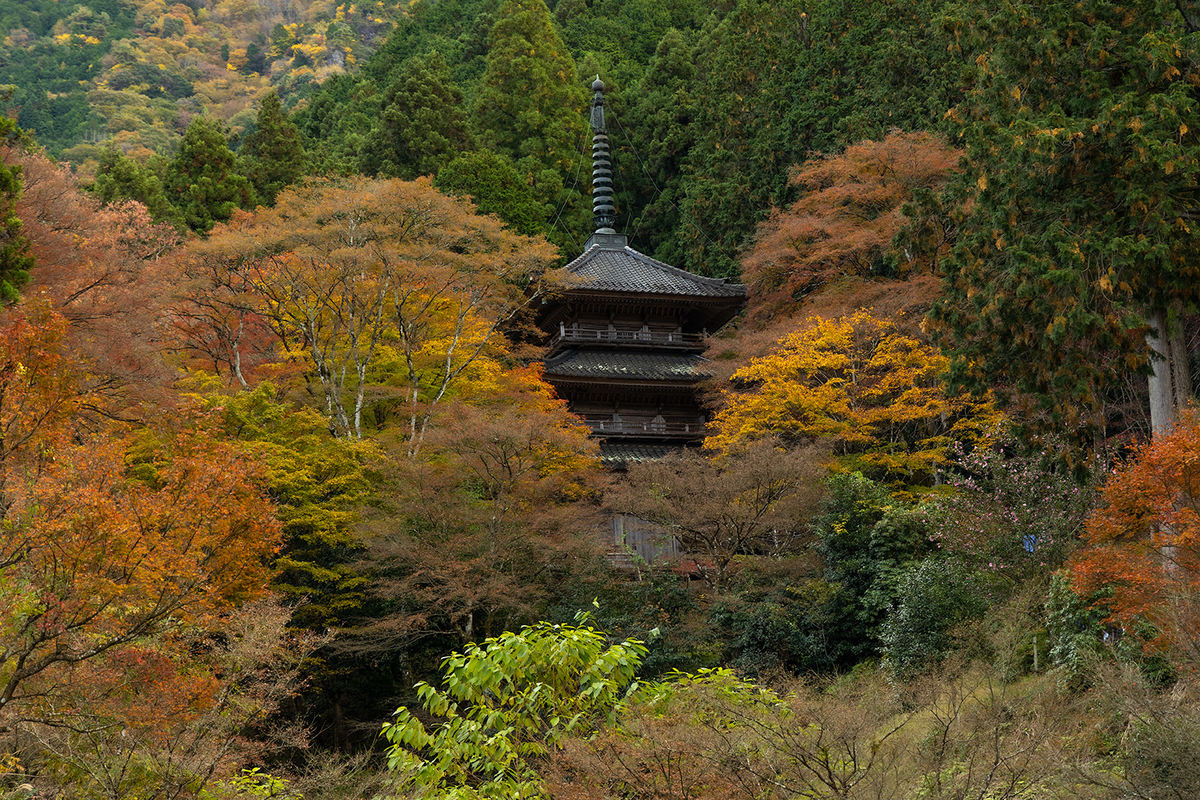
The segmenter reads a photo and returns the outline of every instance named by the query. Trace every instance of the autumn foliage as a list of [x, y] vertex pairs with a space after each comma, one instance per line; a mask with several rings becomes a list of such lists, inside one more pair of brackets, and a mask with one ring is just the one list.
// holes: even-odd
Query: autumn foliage
[[270, 359], [272, 346], [285, 358], [302, 361], [320, 387], [330, 426], [340, 435], [362, 436], [365, 413], [393, 411], [405, 423], [411, 454], [417, 451], [437, 405], [483, 371], [488, 358], [503, 350], [498, 330], [527, 300], [524, 290], [532, 276], [546, 269], [555, 255], [548, 243], [508, 232], [496, 218], [476, 216], [464, 202], [437, 193], [426, 178], [414, 182], [353, 179], [315, 182], [280, 194], [275, 208], [238, 217], [183, 253], [182, 268], [190, 283], [176, 314], [182, 347], [208, 369], [225, 370], [243, 387], [255, 378], [250, 368]]
[[1075, 589], [1083, 595], [1111, 586], [1111, 596], [1100, 601], [1115, 621], [1128, 622], [1140, 617], [1155, 622], [1174, 635], [1195, 635], [1174, 630], [1177, 601], [1196, 597], [1200, 589], [1200, 418], [1195, 411], [1188, 413], [1176, 430], [1138, 448], [1131, 459], [1114, 470], [1102, 492], [1102, 503], [1086, 523], [1085, 546], [1070, 563]]
[[0, 340], [0, 609], [0, 705], [30, 715], [60, 692], [70, 674], [61, 669], [113, 652], [179, 624], [205, 625], [212, 618], [262, 593], [280, 533], [273, 506], [262, 491], [257, 464], [233, 447], [214, 442], [203, 418], [182, 419], [179, 429], [128, 431], [105, 421], [113, 414], [90, 385], [86, 361], [71, 350], [68, 322], [43, 302], [4, 312]]
[[865, 310], [837, 319], [812, 318], [804, 328], [783, 338], [774, 352], [754, 360], [733, 375], [734, 388], [725, 392], [725, 405], [716, 415], [706, 445], [723, 452], [735, 451], [757, 440], [777, 438], [791, 444], [825, 439], [834, 443], [838, 454], [856, 456], [866, 467], [909, 480], [922, 475], [928, 477], [954, 441], [976, 437], [997, 420], [990, 403], [946, 396], [941, 381], [948, 362], [935, 347], [899, 331], [894, 321], [877, 318]]
[[464, 644], [479, 632], [488, 637], [513, 620], [526, 618], [589, 561], [602, 543], [582, 533], [596, 528], [590, 502], [599, 466], [595, 442], [535, 369], [517, 369], [500, 376], [488, 392], [445, 409], [430, 437], [425, 458], [394, 464], [386, 492], [380, 491], [384, 515], [371, 514], [368, 542], [371, 569], [379, 575], [374, 592], [394, 610], [364, 627], [362, 632], [375, 648], [439, 630], [453, 632]]
[[171, 378], [156, 343], [158, 318], [171, 287], [171, 275], [164, 271], [161, 259], [181, 243], [179, 234], [171, 225], [153, 223], [144, 205], [127, 201], [106, 205], [80, 189], [68, 166], [53, 163], [43, 152], [10, 149], [4, 157], [21, 166], [25, 186], [16, 207], [36, 265], [26, 294], [43, 296], [69, 324], [72, 349], [90, 361], [88, 384], [110, 396], [121, 396], [122, 412], [128, 416], [133, 405], [152, 395], [160, 402], [165, 398], [164, 386]]
[[[763, 319], [780, 312], [794, 312], [802, 299], [829, 282], [843, 276], [868, 276], [911, 272], [916, 254], [891, 252], [894, 237], [908, 221], [903, 206], [921, 192], [940, 188], [946, 182], [961, 153], [931, 134], [892, 132], [881, 141], [865, 141], [852, 145], [839, 155], [810, 160], [793, 169], [789, 183], [801, 191], [801, 197], [785, 209], [776, 209], [759, 228], [753, 246], [743, 260], [744, 278], [752, 289], [754, 316]], [[895, 270], [887, 265], [888, 258], [896, 260]]]

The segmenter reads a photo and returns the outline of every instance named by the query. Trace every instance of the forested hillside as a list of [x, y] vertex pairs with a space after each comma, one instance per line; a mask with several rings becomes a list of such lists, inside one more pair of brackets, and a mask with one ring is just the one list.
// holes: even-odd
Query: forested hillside
[[[0, 127], [0, 798], [846, 798], [1187, 798], [1200, 796], [1200, 422], [1191, 375], [1200, 349], [1200, 8], [1157, 0], [956, 4], [942, 1], [420, 0], [412, 2], [1, 0], [0, 82], [9, 114]], [[619, 229], [639, 251], [702, 275], [747, 283], [746, 312], [707, 340], [704, 440], [672, 456], [605, 470], [595, 440], [543, 376], [538, 310], [580, 284], [562, 268], [592, 232], [590, 86], [603, 77]], [[614, 514], [662, 527], [680, 554], [649, 563], [615, 547]]]

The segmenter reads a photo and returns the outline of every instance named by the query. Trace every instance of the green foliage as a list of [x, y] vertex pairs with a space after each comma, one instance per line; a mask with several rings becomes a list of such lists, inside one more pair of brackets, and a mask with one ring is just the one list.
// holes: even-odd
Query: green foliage
[[695, 144], [688, 156], [686, 187], [679, 207], [684, 218], [675, 234], [676, 251], [666, 251], [677, 265], [706, 275], [737, 276], [736, 252], [771, 202], [783, 201], [788, 167], [798, 144], [780, 122], [794, 100], [784, 84], [806, 53], [804, 30], [806, 4], [793, 0], [782, 4], [756, 0], [744, 0], [702, 39], [693, 55], [697, 73], [693, 118]]
[[303, 108], [297, 111], [293, 120], [306, 139], [305, 148], [311, 162], [311, 170], [318, 174], [354, 174], [358, 172], [359, 151], [380, 113], [381, 95], [375, 82], [348, 75], [335, 75], [326, 80]]
[[506, 0], [497, 12], [497, 21], [492, 31], [486, 71], [475, 101], [475, 115], [483, 141], [489, 148], [511, 159], [531, 184], [540, 203], [561, 207], [580, 204], [578, 192], [563, 185], [579, 160], [584, 137], [584, 92], [576, 77], [575, 61], [555, 29], [544, 0]]
[[278, 505], [278, 516], [283, 525], [284, 544], [275, 561], [274, 589], [300, 602], [295, 609], [291, 624], [295, 627], [316, 630], [342, 625], [363, 607], [367, 580], [352, 566], [363, 550], [356, 528], [358, 505], [365, 500], [369, 487], [364, 464], [372, 448], [367, 444], [331, 437], [321, 416], [310, 409], [296, 408], [278, 399], [274, 385], [263, 383], [250, 392], [206, 397], [207, 405], [220, 411], [225, 436], [242, 443], [265, 467], [269, 495]]
[[421, 175], [433, 175], [459, 153], [471, 149], [472, 136], [462, 94], [454, 83], [447, 63], [439, 52], [435, 51], [424, 57], [415, 57], [406, 62], [382, 99], [382, 110], [377, 124], [365, 140], [359, 163], [363, 174], [412, 180]]
[[462, 154], [441, 168], [436, 177], [435, 186], [444, 192], [471, 198], [480, 214], [494, 214], [506, 222], [515, 232], [527, 235], [536, 235], [544, 230], [550, 210], [535, 197], [532, 189], [507, 157], [487, 151]]
[[159, 171], [156, 167], [166, 167], [160, 159], [154, 164], [143, 165], [123, 154], [113, 146], [102, 150], [91, 190], [102, 202], [111, 204], [124, 200], [131, 200], [144, 204], [155, 222], [168, 222], [182, 229], [185, 225], [181, 212], [168, 200]]
[[[33, 258], [28, 253], [28, 240], [20, 234], [22, 224], [16, 213], [16, 206], [22, 191], [21, 167], [17, 164], [11, 164], [0, 161], [0, 304], [7, 305], [16, 302], [19, 288], [29, 280], [29, 270], [33, 265]], [[19, 132], [12, 120], [0, 117], [0, 146], [12, 147]]]
[[604, 74], [605, 83], [632, 85], [664, 36], [673, 30], [699, 28], [708, 14], [722, 12], [722, 4], [710, 4], [692, 0], [603, 0], [589, 4], [579, 0], [560, 0], [554, 6], [554, 15], [560, 26], [563, 38], [575, 54], [585, 53], [598, 55], [609, 68]]
[[642, 227], [649, 226], [653, 253], [671, 263], [706, 274], [736, 276], [736, 254], [772, 205], [783, 205], [792, 196], [787, 185], [788, 169], [816, 152], [832, 153], [862, 138], [881, 138], [890, 128], [925, 129], [937, 127], [947, 107], [958, 99], [956, 57], [937, 36], [934, 22], [943, 2], [873, 4], [847, 0], [784, 4], [742, 0], [723, 19], [712, 18], [690, 53], [681, 44], [687, 38], [668, 32], [631, 105], [634, 144], [654, 178], [637, 180]]
[[229, 147], [222, 125], [212, 117], [199, 116], [190, 124], [180, 144], [179, 152], [168, 166], [166, 184], [170, 199], [180, 210], [188, 227], [200, 233], [207, 233], [215, 223], [228, 220], [236, 208], [252, 208], [255, 200], [253, 188], [247, 178], [239, 171], [236, 158]]
[[794, 673], [828, 672], [835, 668], [836, 664], [827, 647], [827, 634], [832, 623], [831, 604], [836, 588], [819, 579], [781, 581], [762, 587], [742, 587], [736, 602], [725, 601], [716, 604], [709, 616], [708, 622], [724, 633], [724, 646], [720, 660], [751, 676], [769, 674], [782, 669]]
[[864, 139], [881, 139], [890, 130], [930, 130], [942, 127], [942, 117], [962, 96], [962, 66], [971, 62], [975, 54], [941, 30], [942, 16], [956, 7], [944, 0], [883, 0], [874, 4], [857, 0], [825, 0], [809, 7], [798, 38], [807, 53], [789, 76], [787, 93], [804, 101], [791, 103], [782, 116], [789, 136], [815, 150], [827, 152]]
[[[309, 142], [309, 153], [316, 172], [348, 174], [364, 169], [374, 174], [383, 164], [375, 159], [382, 146], [383, 156], [390, 145], [390, 131], [376, 131], [385, 109], [384, 87], [394, 87], [402, 70], [410, 70], [409, 61], [424, 62], [435, 50], [443, 57], [450, 70], [450, 78], [437, 78], [444, 84], [435, 95], [426, 95], [421, 108], [442, 105], [447, 92], [457, 85], [468, 95], [475, 88], [483, 71], [487, 49], [487, 40], [493, 21], [488, 9], [492, 0], [448, 0], [434, 3], [423, 0], [412, 5], [383, 45], [363, 65], [357, 74], [332, 75], [314, 91], [307, 104], [296, 112], [295, 121]], [[393, 120], [402, 131], [408, 127], [401, 118]], [[446, 124], [439, 119], [433, 129], [445, 131]], [[406, 153], [403, 157], [414, 161], [420, 154]]]
[[283, 112], [277, 93], [273, 91], [264, 96], [258, 115], [254, 132], [246, 139], [242, 152], [249, 162], [247, 173], [259, 198], [264, 204], [272, 205], [280, 191], [297, 180], [303, 173], [305, 165], [305, 154], [298, 128]]
[[817, 548], [825, 563], [823, 580], [834, 591], [827, 605], [828, 625], [825, 641], [825, 655], [831, 663], [846, 666], [878, 652], [882, 624], [892, 603], [901, 591], [901, 581], [907, 567], [928, 552], [928, 530], [924, 514], [894, 500], [886, 488], [855, 473], [832, 475], [823, 514], [812, 524], [819, 541]]
[[109, 89], [118, 90], [140, 88], [139, 93], [146, 97], [153, 98], [165, 97], [171, 100], [177, 100], [194, 94], [194, 86], [183, 77], [172, 74], [159, 65], [136, 63], [115, 74], [107, 83]]
[[899, 675], [909, 676], [940, 661], [959, 645], [954, 629], [960, 623], [982, 617], [992, 603], [979, 576], [959, 560], [950, 558], [929, 558], [911, 567], [898, 581], [896, 604], [881, 626], [880, 639], [889, 668]]
[[696, 103], [694, 37], [673, 29], [666, 32], [659, 43], [643, 78], [625, 98], [619, 87], [606, 102], [612, 106], [613, 127], [623, 135], [615, 137], [618, 210], [630, 214], [628, 223], [619, 218], [618, 222], [637, 247], [669, 263], [680, 254], [674, 238], [685, 223], [679, 208], [687, 189], [683, 178], [684, 162], [694, 144], [697, 131], [691, 123]]
[[722, 660], [749, 674], [765, 674], [782, 669], [794, 673], [825, 673], [849, 668], [880, 653], [882, 625], [898, 595], [908, 568], [928, 553], [928, 522], [922, 510], [897, 500], [886, 487], [854, 472], [832, 475], [821, 512], [808, 527], [815, 540], [810, 546], [824, 559], [816, 570], [799, 556], [789, 564], [772, 561], [770, 565], [748, 566], [730, 594], [712, 607], [708, 622], [720, 631], [725, 644]]
[[236, 777], [219, 781], [210, 789], [201, 790], [199, 800], [227, 800], [231, 797], [259, 798], [265, 800], [269, 798], [275, 798], [279, 800], [302, 800], [302, 795], [289, 789], [289, 781], [264, 772], [257, 767], [242, 770], [241, 774]]
[[569, 619], [571, 615], [567, 610], [577, 608], [586, 601], [585, 593], [597, 594], [600, 608], [593, 613], [596, 624], [615, 638], [630, 638], [646, 640], [648, 650], [641, 664], [640, 675], [652, 678], [674, 672], [688, 672], [717, 666], [724, 649], [716, 629], [697, 623], [703, 616], [695, 594], [680, 577], [672, 562], [639, 565], [636, 581], [613, 571], [592, 580], [574, 581], [566, 588], [570, 593], [548, 616], [552, 619]]
[[1063, 683], [1071, 689], [1080, 690], [1091, 682], [1093, 670], [1101, 656], [1105, 637], [1104, 612], [1099, 602], [1102, 596], [1082, 597], [1074, 591], [1066, 574], [1060, 573], [1052, 576], [1045, 606], [1050, 643], [1050, 656], [1053, 664], [1061, 670]]
[[385, 724], [383, 731], [390, 743], [387, 767], [397, 775], [397, 789], [417, 791], [421, 796], [452, 798], [546, 798], [534, 765], [566, 736], [585, 734], [603, 723], [612, 723], [623, 703], [637, 687], [634, 676], [647, 650], [643, 643], [633, 639], [610, 645], [605, 635], [590, 626], [588, 613], [579, 613], [574, 626], [541, 623], [495, 637], [448, 657], [443, 664], [443, 691], [422, 682], [416, 689], [426, 712], [443, 721], [430, 730], [404, 706], [397, 711], [395, 722]]
[[1029, 402], [1031, 423], [1086, 435], [1106, 425], [1105, 392], [1131, 371], [1148, 368], [1145, 324], [1152, 312], [1200, 301], [1200, 227], [1192, 221], [1193, 189], [1200, 174], [1200, 127], [1195, 127], [1198, 38], [1176, 4], [1149, 0], [1122, 5], [1092, 0], [1083, 2], [1015, 3], [946, 20], [958, 39], [987, 50], [968, 74], [970, 95], [953, 113], [966, 149], [965, 169], [953, 190], [960, 233], [953, 255], [943, 263], [945, 296], [935, 304], [929, 319], [953, 354], [952, 384], [978, 392], [1000, 383]]
[[363, 78], [381, 85], [389, 85], [406, 62], [413, 58], [420, 58], [436, 50], [442, 54], [453, 71], [455, 82], [474, 85], [483, 71], [486, 59], [487, 38], [494, 20], [491, 14], [495, 7], [495, 0], [419, 0], [410, 6], [409, 12], [379, 49], [360, 71]]

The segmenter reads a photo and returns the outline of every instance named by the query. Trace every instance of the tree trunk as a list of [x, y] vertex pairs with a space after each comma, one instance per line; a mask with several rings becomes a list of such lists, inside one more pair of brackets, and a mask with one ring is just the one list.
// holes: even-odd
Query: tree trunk
[[[1172, 335], [1168, 327], [1166, 308], [1159, 307], [1153, 310], [1148, 320], [1154, 330], [1147, 333], [1147, 342], [1150, 346], [1153, 372], [1149, 377], [1152, 435], [1154, 439], [1171, 433], [1175, 424], [1178, 410], [1186, 407], [1190, 400], [1191, 384], [1189, 361], [1185, 342], [1181, 330]], [[1163, 561], [1163, 572], [1174, 577], [1178, 572], [1175, 542], [1178, 536], [1170, 525], [1165, 523], [1158, 526], [1158, 532], [1165, 542], [1159, 548]], [[1177, 508], [1182, 499], [1177, 497], [1174, 504]]]
[[1193, 389], [1190, 371], [1190, 361], [1183, 326], [1179, 324], [1169, 331], [1167, 338], [1171, 363], [1174, 404], [1177, 411], [1187, 408], [1190, 403]]
[[[1158, 307], [1151, 311], [1148, 318], [1151, 328], [1146, 335], [1146, 340], [1151, 352], [1151, 373], [1148, 377], [1152, 434], [1155, 438], [1170, 433], [1174, 427], [1176, 415], [1176, 393], [1172, 377], [1175, 367], [1171, 351], [1168, 333], [1166, 308]], [[1186, 359], [1181, 370], [1187, 372]]]

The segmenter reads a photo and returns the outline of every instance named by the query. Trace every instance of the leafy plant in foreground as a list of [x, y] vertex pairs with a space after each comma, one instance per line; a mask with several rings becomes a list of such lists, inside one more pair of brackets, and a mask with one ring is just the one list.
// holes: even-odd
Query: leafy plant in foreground
[[495, 637], [448, 657], [444, 663], [444, 691], [423, 682], [416, 687], [426, 712], [444, 721], [430, 729], [405, 707], [398, 709], [395, 722], [384, 724], [383, 733], [390, 742], [387, 767], [397, 775], [397, 790], [416, 792], [416, 796], [447, 798], [547, 798], [533, 763], [568, 735], [586, 732], [602, 722], [612, 722], [623, 702], [637, 686], [634, 676], [647, 650], [643, 642], [632, 639], [611, 646], [604, 634], [589, 626], [590, 613], [580, 612], [574, 626], [541, 623]]

